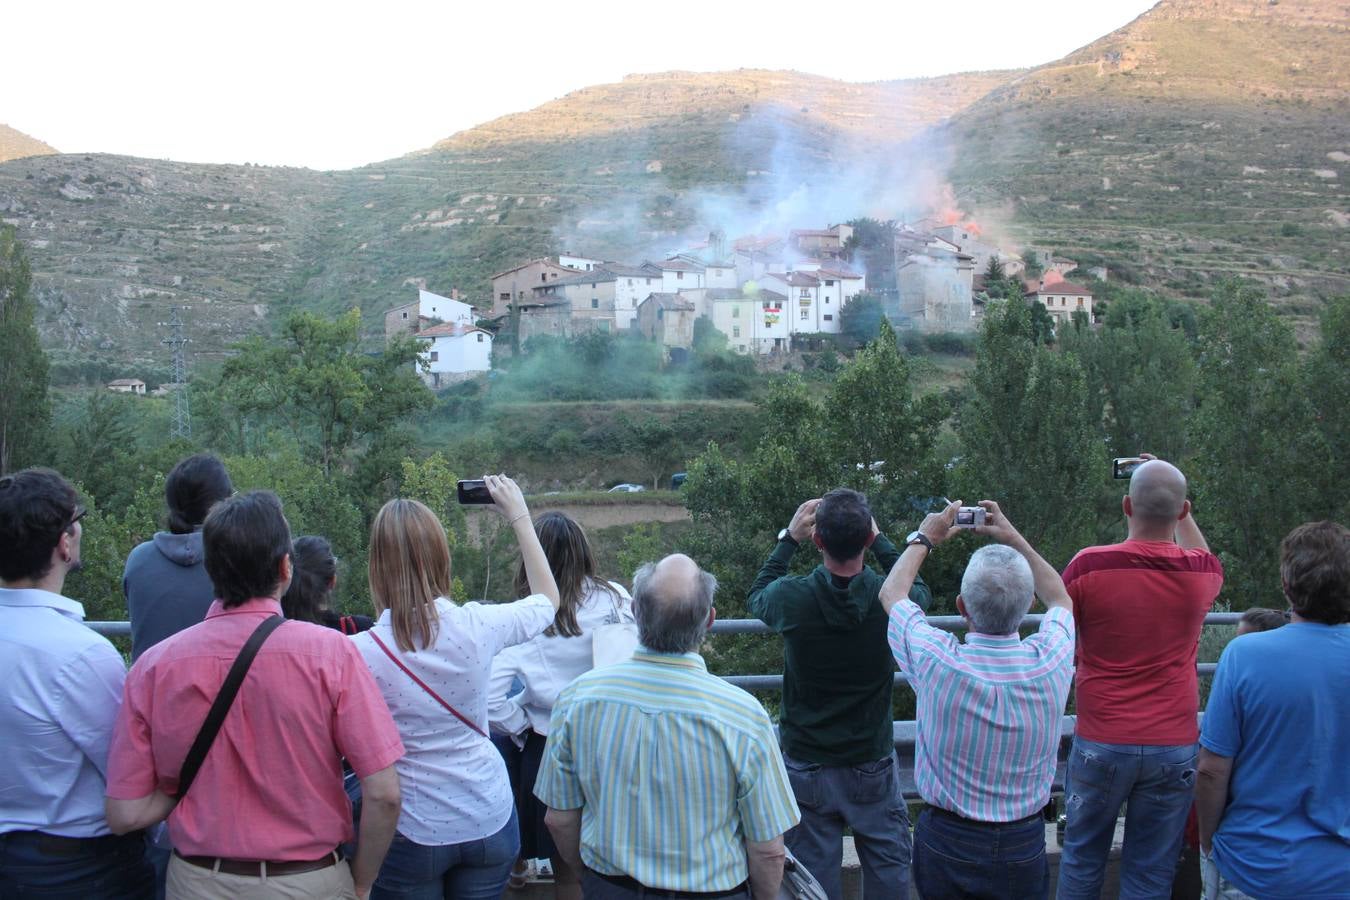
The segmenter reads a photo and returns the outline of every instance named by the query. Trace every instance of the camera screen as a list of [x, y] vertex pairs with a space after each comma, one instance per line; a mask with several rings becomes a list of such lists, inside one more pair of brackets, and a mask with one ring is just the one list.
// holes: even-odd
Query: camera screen
[[973, 525], [975, 520], [975, 510], [962, 509], [957, 512], [956, 525]]

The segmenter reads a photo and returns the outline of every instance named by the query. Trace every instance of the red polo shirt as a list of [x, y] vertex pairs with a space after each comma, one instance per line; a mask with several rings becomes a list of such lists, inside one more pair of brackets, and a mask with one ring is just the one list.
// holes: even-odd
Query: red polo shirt
[[[279, 861], [317, 859], [353, 837], [350, 803], [343, 789], [341, 760], [344, 756], [361, 778], [391, 766], [404, 752], [396, 727], [366, 664], [350, 639], [334, 630], [303, 622], [287, 622], [271, 634], [257, 655], [227, 717], [190, 790], [167, 819], [172, 843], [182, 854]], [[215, 600], [203, 622], [166, 639], [141, 655], [128, 675], [108, 760], [107, 796], [134, 800], [159, 790], [176, 793], [179, 770], [211, 704], [244, 642], [266, 616], [282, 612], [278, 601], [260, 597], [228, 610]]]
[[1198, 683], [1196, 669], [1198, 643], [1204, 620], [1223, 584], [1222, 565], [1215, 555], [1204, 549], [1183, 549], [1173, 543], [1130, 540], [1120, 544], [1086, 548], [1076, 555], [1062, 575], [1071, 597], [1078, 632], [1076, 688], [1077, 734], [1085, 739], [1104, 743], [1177, 746], [1197, 742]]

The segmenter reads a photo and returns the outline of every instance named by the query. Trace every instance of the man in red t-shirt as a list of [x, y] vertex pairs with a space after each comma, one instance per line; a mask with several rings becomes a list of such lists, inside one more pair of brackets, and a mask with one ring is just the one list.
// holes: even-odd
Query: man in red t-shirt
[[1122, 506], [1128, 523], [1128, 540], [1119, 544], [1085, 548], [1068, 565], [1062, 577], [1072, 598], [1078, 635], [1076, 687], [1078, 722], [1066, 783], [1067, 824], [1058, 884], [1058, 898], [1097, 898], [1121, 806], [1128, 802], [1121, 869], [1120, 898], [1169, 896], [1195, 783], [1198, 733], [1197, 647], [1204, 620], [1222, 585], [1222, 568], [1192, 517], [1185, 477], [1176, 467], [1143, 453], [1147, 461], [1135, 470]]

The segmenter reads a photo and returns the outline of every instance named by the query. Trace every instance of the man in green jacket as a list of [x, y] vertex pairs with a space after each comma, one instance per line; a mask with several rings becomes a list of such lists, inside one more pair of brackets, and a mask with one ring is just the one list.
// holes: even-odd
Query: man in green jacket
[[[863, 873], [864, 897], [909, 897], [911, 846], [908, 815], [900, 788], [892, 727], [893, 660], [887, 641], [887, 615], [878, 598], [884, 577], [901, 555], [893, 543], [878, 531], [864, 494], [840, 488], [800, 505], [760, 572], [748, 596], [749, 611], [784, 637], [785, 665], [780, 738], [785, 764], [803, 818], [787, 835], [788, 848], [814, 874], [832, 900], [841, 898], [842, 829], [851, 827]], [[788, 576], [789, 563], [799, 546], [809, 540], [819, 549], [823, 561], [807, 576]], [[909, 598], [926, 610], [931, 602], [931, 591], [917, 579]], [[881, 575], [864, 563], [869, 546], [883, 569]]]

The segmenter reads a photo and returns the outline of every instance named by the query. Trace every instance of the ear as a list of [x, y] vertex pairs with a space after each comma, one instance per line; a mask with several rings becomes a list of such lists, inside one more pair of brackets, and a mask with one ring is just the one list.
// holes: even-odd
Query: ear
[[956, 598], [955, 603], [959, 615], [960, 615], [969, 621], [969, 618], [965, 604], [962, 596], [958, 594]]
[[708, 619], [707, 624], [708, 629], [711, 629], [716, 619], [716, 610], [715, 606], [711, 608]]
[[1124, 515], [1128, 518], [1132, 517], [1132, 506], [1131, 499], [1127, 493], [1122, 500], [1122, 507]]
[[812, 541], [817, 548], [823, 551], [824, 550], [822, 541], [818, 534], [813, 530], [811, 536]]
[[1191, 509], [1191, 503], [1188, 499], [1183, 501], [1183, 505], [1178, 516], [1178, 521], [1185, 520], [1190, 515]]

